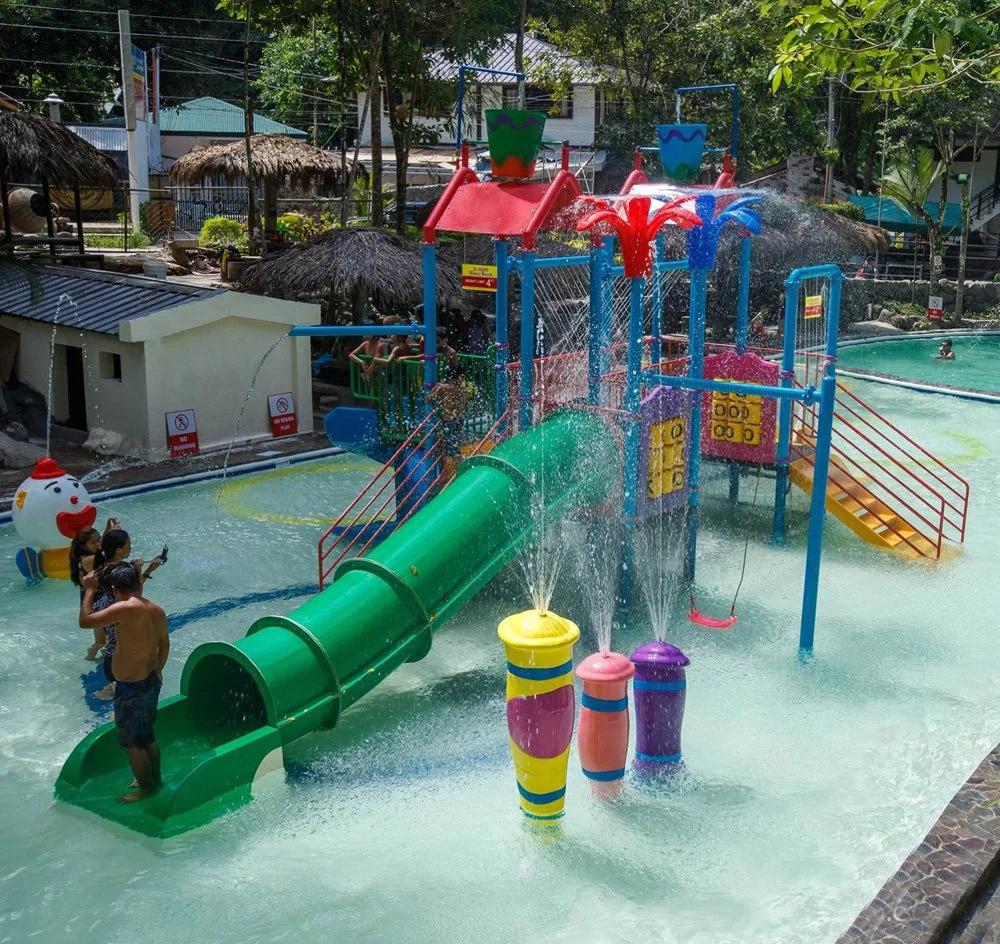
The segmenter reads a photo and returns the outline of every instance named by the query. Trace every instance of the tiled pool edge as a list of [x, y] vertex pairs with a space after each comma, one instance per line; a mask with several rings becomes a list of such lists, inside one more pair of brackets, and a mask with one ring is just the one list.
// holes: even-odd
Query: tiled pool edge
[[1000, 748], [999, 744], [981, 763], [949, 803], [927, 835], [857, 917], [852, 925], [838, 940], [838, 944], [935, 944], [949, 940], [967, 911], [1000, 870]]

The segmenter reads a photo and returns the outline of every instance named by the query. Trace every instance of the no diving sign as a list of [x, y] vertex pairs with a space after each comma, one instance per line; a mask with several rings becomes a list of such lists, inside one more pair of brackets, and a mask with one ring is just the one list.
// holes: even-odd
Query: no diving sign
[[168, 449], [171, 457], [199, 454], [200, 448], [198, 440], [195, 413], [193, 409], [165, 413]]
[[297, 418], [295, 410], [293, 394], [289, 392], [268, 396], [268, 407], [272, 433], [275, 438], [291, 435], [297, 433]]

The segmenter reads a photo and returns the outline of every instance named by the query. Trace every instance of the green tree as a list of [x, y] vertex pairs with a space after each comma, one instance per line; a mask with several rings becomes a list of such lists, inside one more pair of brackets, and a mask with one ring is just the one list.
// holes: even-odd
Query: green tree
[[318, 143], [327, 147], [332, 137], [340, 137], [343, 114], [347, 128], [356, 125], [356, 96], [363, 84], [353, 56], [347, 57], [348, 73], [343, 84], [344, 93], [347, 97], [346, 105], [339, 100], [340, 83], [323, 83], [322, 78], [339, 76], [342, 53], [337, 43], [336, 32], [326, 28], [318, 28], [314, 34], [288, 30], [264, 47], [260, 60], [260, 72], [256, 83], [258, 101], [262, 110], [270, 117], [294, 127], [305, 129], [311, 127], [315, 117], [318, 125]]
[[805, 5], [795, 0], [766, 0], [761, 5], [762, 14], [784, 16], [787, 28], [778, 46], [772, 76], [774, 90], [838, 76], [852, 89], [888, 95], [897, 99], [903, 93], [951, 83], [966, 78], [989, 84], [1000, 84], [1000, 20], [995, 0], [924, 0], [918, 4], [908, 0], [816, 0]]
[[[103, 104], [112, 100], [113, 90], [121, 84], [117, 8], [130, 8], [134, 44], [145, 51], [161, 45], [170, 59], [163, 59], [162, 104], [166, 107], [200, 95], [216, 95], [223, 98], [239, 98], [238, 66], [227, 61], [241, 58], [242, 29], [239, 24], [225, 20], [216, 9], [216, 0], [126, 0], [112, 5], [103, 0], [48, 0], [36, 6], [17, 0], [0, 0], [0, 88], [36, 113], [47, 113], [42, 101], [49, 92], [57, 92], [66, 102], [62, 109], [63, 120], [97, 121], [105, 117]], [[252, 45], [255, 61], [259, 43]]]
[[898, 151], [889, 170], [881, 180], [881, 192], [883, 196], [894, 200], [902, 206], [919, 222], [923, 222], [927, 230], [931, 260], [930, 281], [930, 294], [936, 294], [940, 273], [935, 261], [942, 244], [942, 228], [943, 210], [936, 216], [927, 211], [927, 205], [931, 191], [938, 180], [944, 181], [941, 162], [935, 162], [933, 153], [929, 147], [919, 146], [905, 146]]
[[[611, 106], [599, 134], [599, 143], [610, 149], [614, 158], [627, 160], [636, 142], [650, 142], [654, 123], [674, 120], [674, 91], [675, 87], [737, 82], [741, 96], [740, 147], [742, 169], [751, 171], [775, 162], [805, 143], [819, 143], [810, 105], [811, 87], [775, 96], [770, 94], [770, 72], [773, 65], [773, 50], [782, 36], [782, 20], [776, 16], [760, 17], [757, 0], [682, 0], [668, 5], [650, 0], [581, 0], [557, 15], [549, 11], [549, 38], [578, 59], [606, 67], [605, 96]], [[725, 94], [685, 98], [684, 120], [708, 122], [713, 142], [726, 142], [730, 139], [731, 103]]]

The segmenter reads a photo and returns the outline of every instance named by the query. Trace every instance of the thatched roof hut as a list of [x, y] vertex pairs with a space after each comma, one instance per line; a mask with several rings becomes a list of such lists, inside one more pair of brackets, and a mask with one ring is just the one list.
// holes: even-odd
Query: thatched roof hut
[[[353, 301], [370, 297], [380, 311], [406, 308], [421, 301], [423, 288], [422, 252], [420, 246], [384, 229], [349, 227], [331, 230], [277, 255], [269, 256], [248, 268], [241, 285], [244, 290], [274, 297], [322, 296], [329, 294]], [[437, 290], [440, 299], [459, 290], [457, 277], [439, 263], [437, 270]]]
[[[261, 180], [287, 181], [297, 186], [308, 187], [314, 182], [333, 186], [338, 182], [341, 171], [341, 160], [338, 154], [311, 146], [303, 141], [278, 134], [260, 134], [251, 136], [251, 151], [254, 176]], [[198, 185], [207, 179], [219, 177], [232, 181], [248, 175], [245, 139], [241, 138], [229, 143], [199, 147], [177, 159], [168, 172], [179, 184]]]
[[64, 126], [49, 119], [23, 111], [4, 110], [0, 111], [0, 181], [11, 183], [24, 181], [35, 175], [50, 185], [71, 188], [113, 189], [118, 185], [118, 173], [114, 161], [98, 151], [90, 144]]

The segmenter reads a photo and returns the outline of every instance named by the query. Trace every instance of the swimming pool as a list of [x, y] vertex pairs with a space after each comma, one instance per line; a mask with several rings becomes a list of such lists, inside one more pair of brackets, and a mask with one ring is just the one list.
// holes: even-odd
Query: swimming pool
[[863, 371], [887, 375], [923, 384], [989, 392], [1000, 394], [1000, 334], [967, 334], [952, 336], [955, 359], [950, 361], [935, 358], [944, 336], [895, 338], [862, 343], [842, 345], [838, 357], [838, 364], [841, 369]]
[[[607, 806], [592, 798], [573, 752], [566, 815], [559, 832], [543, 837], [526, 827], [518, 810], [504, 719], [504, 658], [495, 630], [498, 619], [526, 605], [515, 570], [441, 631], [428, 658], [400, 670], [343, 716], [336, 729], [298, 741], [286, 750], [287, 769], [253, 803], [201, 829], [161, 842], [143, 838], [52, 800], [52, 785], [66, 755], [106, 709], [86, 696], [85, 633], [75, 627], [76, 592], [55, 581], [27, 590], [11, 565], [0, 566], [0, 810], [5, 840], [0, 851], [0, 941], [203, 941], [504, 942], [527, 937], [546, 941], [831, 942], [920, 837], [953, 792], [1000, 736], [1000, 644], [993, 629], [1000, 598], [994, 567], [1000, 548], [1000, 436], [994, 408], [857, 382], [863, 396], [971, 479], [974, 499], [964, 551], [936, 565], [909, 564], [862, 544], [836, 522], [828, 519], [814, 665], [795, 659], [806, 523], [806, 499], [795, 495], [788, 546], [770, 545], [770, 507], [757, 509], [738, 626], [726, 634], [691, 627], [678, 611], [673, 639], [690, 657], [684, 772], [669, 789], [630, 781], [620, 802]], [[173, 617], [172, 652], [163, 695], [177, 692], [182, 661], [203, 640], [239, 638], [256, 617], [301, 603], [315, 580], [315, 539], [325, 520], [351, 499], [373, 466], [346, 456], [239, 480], [216, 509], [217, 484], [206, 483], [113, 502], [100, 511], [119, 515], [147, 556], [169, 543], [171, 560], [149, 589]], [[744, 522], [710, 494], [704, 506], [698, 604], [708, 612], [726, 611], [739, 573]], [[574, 575], [566, 571], [555, 608], [585, 625], [578, 658], [593, 650]], [[649, 636], [641, 621], [614, 636], [615, 647], [626, 652]], [[11, 561], [16, 539], [0, 528], [0, 561]]]

